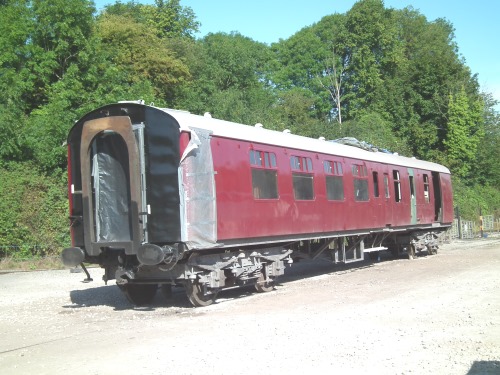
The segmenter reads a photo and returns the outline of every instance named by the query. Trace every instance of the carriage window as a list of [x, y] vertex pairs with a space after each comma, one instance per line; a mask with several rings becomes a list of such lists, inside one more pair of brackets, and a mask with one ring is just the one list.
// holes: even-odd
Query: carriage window
[[327, 200], [344, 200], [343, 176], [342, 175], [342, 165], [340, 162], [324, 161], [324, 169], [326, 176], [326, 180]]
[[277, 169], [276, 157], [274, 153], [265, 152], [254, 150], [250, 150], [250, 162], [251, 166], [253, 195], [255, 199], [278, 199], [277, 176]]
[[402, 200], [401, 189], [400, 175], [398, 170], [393, 170], [394, 189], [395, 193], [395, 200], [396, 202], [400, 202]]
[[368, 192], [368, 174], [367, 169], [365, 165], [359, 165], [353, 164], [352, 168], [354, 187], [354, 191], [355, 201], [369, 201]]
[[365, 165], [358, 165], [354, 164], [353, 166], [352, 164], [352, 172], [353, 176], [366, 177], [368, 176], [367, 169]]
[[293, 170], [312, 173], [313, 171], [312, 161], [310, 157], [305, 157], [291, 156], [290, 161], [292, 170]]
[[424, 194], [425, 202], [428, 203], [430, 202], [430, 197], [429, 182], [428, 175], [426, 174], [423, 175], [424, 187]]
[[409, 176], [410, 191], [410, 195], [413, 200], [415, 197], [415, 193], [414, 180], [414, 176]]
[[374, 193], [374, 197], [379, 197], [379, 191], [378, 176], [378, 172], [373, 172], [373, 179]]
[[389, 177], [387, 173], [384, 173], [384, 182], [385, 198], [389, 198], [390, 197], [389, 184]]
[[356, 178], [355, 180], [354, 178], [354, 186], [355, 200], [358, 201], [368, 201], [368, 179], [360, 179]]
[[315, 196], [314, 193], [314, 182], [313, 167], [311, 158], [307, 157], [291, 156], [290, 161], [291, 169], [298, 172], [292, 172], [293, 185], [294, 191], [294, 196], [296, 200], [313, 200]]

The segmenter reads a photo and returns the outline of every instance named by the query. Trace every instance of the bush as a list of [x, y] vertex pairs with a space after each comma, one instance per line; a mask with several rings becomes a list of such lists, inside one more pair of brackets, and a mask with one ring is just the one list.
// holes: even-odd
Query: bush
[[38, 171], [32, 163], [10, 163], [0, 168], [0, 194], [1, 198], [0, 203], [0, 257], [25, 258], [58, 254], [62, 248], [67, 247], [70, 242], [69, 234], [66, 178], [61, 171], [52, 176], [48, 176]]
[[459, 208], [460, 216], [465, 219], [468, 220], [478, 221], [480, 214], [485, 215], [495, 215], [496, 218], [500, 217], [500, 190], [491, 186], [485, 185], [485, 186], [477, 184], [468, 187], [463, 181], [457, 178], [453, 178], [454, 200], [454, 206]]

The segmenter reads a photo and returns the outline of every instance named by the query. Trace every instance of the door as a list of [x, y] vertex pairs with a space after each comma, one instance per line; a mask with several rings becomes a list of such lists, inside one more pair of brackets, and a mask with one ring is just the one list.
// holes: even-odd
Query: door
[[437, 172], [432, 172], [432, 182], [434, 193], [434, 208], [435, 214], [434, 221], [439, 222], [443, 221], [442, 220], [442, 196], [441, 187], [440, 174]]
[[143, 197], [141, 186], [141, 160], [136, 137], [129, 117], [123, 116], [116, 116], [87, 121], [83, 126], [80, 150], [84, 231], [85, 247], [89, 255], [99, 255], [102, 247], [110, 247], [123, 248], [127, 254], [133, 254], [144, 238], [140, 217], [144, 210]]
[[130, 241], [132, 237], [131, 231], [130, 202], [130, 193], [128, 153], [124, 140], [119, 134], [111, 130], [106, 130], [96, 135], [91, 144], [91, 155], [90, 159], [91, 169], [92, 192], [91, 196], [93, 208], [92, 212], [95, 235], [94, 233], [95, 242], [113, 242]]
[[417, 212], [416, 195], [415, 182], [414, 173], [413, 169], [409, 168], [408, 169], [409, 182], [410, 192], [410, 203], [411, 219], [411, 223], [412, 225], [417, 224]]

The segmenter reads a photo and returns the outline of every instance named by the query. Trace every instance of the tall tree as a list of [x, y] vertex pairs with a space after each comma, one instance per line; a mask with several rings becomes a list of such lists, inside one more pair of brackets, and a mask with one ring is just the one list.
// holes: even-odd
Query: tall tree
[[30, 56], [29, 47], [27, 43], [33, 30], [32, 15], [28, 0], [10, 0], [0, 4], [0, 90], [2, 94], [0, 98], [0, 132], [2, 139], [0, 143], [0, 159], [7, 160], [15, 160], [23, 157], [24, 142], [22, 138], [22, 133], [26, 117], [25, 112], [26, 108], [25, 97], [29, 94], [32, 87], [30, 79], [30, 73], [26, 66]]
[[46, 102], [49, 86], [61, 79], [72, 64], [79, 64], [79, 53], [86, 48], [87, 42], [91, 36], [93, 21], [93, 14], [95, 10], [93, 3], [87, 0], [55, 0], [51, 1], [39, 0], [32, 0], [33, 22], [33, 31], [26, 43], [30, 44], [30, 58], [27, 63], [33, 82], [33, 95], [30, 99], [31, 109], [38, 107]]
[[160, 38], [145, 23], [139, 23], [131, 17], [126, 15], [102, 14], [97, 23], [97, 34], [108, 50], [112, 52], [114, 65], [126, 74], [130, 83], [145, 81], [151, 82], [155, 90], [157, 99], [163, 103], [172, 103], [177, 89], [185, 81], [190, 79], [190, 73], [186, 64], [176, 56], [174, 52], [170, 49], [165, 41]]
[[133, 0], [123, 3], [118, 1], [114, 4], [105, 7], [105, 13], [109, 15], [124, 16], [130, 17], [140, 24], [145, 26], [159, 38], [170, 38], [183, 37], [194, 38], [194, 34], [198, 32], [200, 24], [191, 8], [180, 5], [180, 0], [156, 0], [154, 5], [141, 4]]
[[336, 55], [334, 47], [331, 60], [326, 62], [325, 69], [318, 77], [321, 86], [328, 91], [334, 104], [333, 111], [335, 116], [340, 126], [342, 123], [342, 114], [343, 86], [345, 75], [344, 73], [346, 68], [345, 61]]
[[481, 102], [477, 100], [470, 103], [463, 86], [461, 90], [454, 95], [450, 94], [449, 99], [448, 113], [447, 134], [444, 144], [446, 148], [448, 162], [453, 172], [459, 177], [464, 178], [468, 176], [472, 166], [476, 159], [478, 146], [484, 134], [482, 119], [483, 108]]
[[273, 105], [275, 100], [268, 86], [267, 79], [269, 64], [271, 57], [269, 47], [237, 33], [217, 33], [208, 35], [199, 41], [195, 58], [189, 62], [194, 78], [193, 84], [184, 92], [183, 107], [195, 113], [210, 112], [216, 117], [249, 124], [258, 122], [265, 123], [275, 123]]

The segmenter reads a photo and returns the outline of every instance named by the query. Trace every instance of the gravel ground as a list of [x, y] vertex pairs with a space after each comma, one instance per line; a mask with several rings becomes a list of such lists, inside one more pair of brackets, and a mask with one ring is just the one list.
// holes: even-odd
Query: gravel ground
[[490, 238], [473, 241], [459, 241], [443, 246], [436, 256], [422, 256], [412, 261], [402, 259], [359, 263], [349, 266], [334, 266], [328, 263], [306, 262], [293, 265], [273, 292], [262, 294], [254, 293], [252, 288], [236, 289], [221, 292], [215, 304], [205, 308], [191, 308], [182, 290], [174, 290], [173, 300], [165, 301], [160, 293], [148, 308], [132, 308], [112, 281], [107, 287], [101, 280], [102, 269], [90, 269], [94, 282], [83, 284], [84, 273], [71, 273], [67, 270], [0, 274], [0, 374], [167, 374], [261, 374], [278, 373], [299, 374], [325, 372], [345, 374], [500, 374], [500, 239]]

